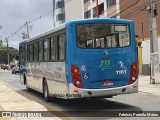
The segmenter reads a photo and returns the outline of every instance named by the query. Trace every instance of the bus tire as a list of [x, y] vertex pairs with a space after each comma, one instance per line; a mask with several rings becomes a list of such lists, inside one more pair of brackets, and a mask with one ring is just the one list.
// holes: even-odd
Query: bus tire
[[48, 86], [46, 81], [44, 81], [43, 84], [43, 90], [44, 100], [47, 102], [51, 101], [51, 97], [49, 95]]
[[31, 88], [28, 87], [26, 76], [24, 74], [24, 79], [26, 87], [26, 90], [29, 92], [33, 91], [31, 89]]

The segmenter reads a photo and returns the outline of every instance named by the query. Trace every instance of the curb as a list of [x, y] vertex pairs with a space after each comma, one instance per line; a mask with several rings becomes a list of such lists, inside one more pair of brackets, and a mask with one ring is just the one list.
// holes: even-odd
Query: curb
[[[30, 100], [27, 98], [23, 96], [18, 93], [17, 93], [15, 89], [14, 90], [12, 86], [10, 89], [9, 85], [0, 81], [0, 111], [2, 112], [13, 111], [17, 112], [15, 111], [21, 111], [25, 112], [26, 111], [30, 112], [35, 111], [48, 111], [45, 106], [44, 106], [39, 103], [34, 101], [35, 100]], [[31, 117], [33, 118], [27, 117], [1, 117], [0, 120], [61, 120], [60, 118], [56, 117]]]

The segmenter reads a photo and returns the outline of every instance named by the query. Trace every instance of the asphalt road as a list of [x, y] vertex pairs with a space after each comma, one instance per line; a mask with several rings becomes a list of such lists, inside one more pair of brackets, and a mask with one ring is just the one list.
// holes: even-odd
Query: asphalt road
[[[57, 116], [61, 116], [60, 118], [67, 120], [82, 120], [80, 119], [87, 120], [95, 120], [100, 119], [104, 120], [109, 119], [119, 120], [119, 119], [123, 120], [138, 119], [138, 120], [141, 119], [145, 120], [156, 119], [158, 120], [160, 118], [154, 118], [146, 117], [148, 118], [143, 117], [139, 118], [140, 119], [136, 118], [127, 117], [123, 118], [105, 117], [104, 116], [105, 112], [104, 113], [103, 115], [96, 111], [159, 111], [160, 111], [160, 96], [156, 96], [145, 93], [141, 93], [141, 92], [133, 94], [122, 95], [116, 96], [112, 98], [102, 99], [80, 99], [72, 100], [54, 99], [53, 98], [51, 102], [44, 102], [42, 94], [39, 93], [35, 91], [29, 92], [24, 88], [26, 87], [20, 84], [19, 75], [13, 75], [12, 76], [11, 71], [4, 70], [0, 70], [0, 81], [4, 82], [5, 83], [9, 86], [16, 90], [17, 92], [26, 97], [30, 99], [34, 100], [43, 105], [49, 110], [47, 111], [61, 111], [63, 112], [55, 112], [56, 117]], [[77, 112], [73, 112], [67, 113], [63, 111], [82, 111], [84, 111], [79, 113]], [[88, 116], [96, 116], [94, 117], [86, 117]], [[69, 116], [70, 117], [65, 117], [65, 116]], [[83, 116], [83, 118], [81, 117], [79, 116]]]

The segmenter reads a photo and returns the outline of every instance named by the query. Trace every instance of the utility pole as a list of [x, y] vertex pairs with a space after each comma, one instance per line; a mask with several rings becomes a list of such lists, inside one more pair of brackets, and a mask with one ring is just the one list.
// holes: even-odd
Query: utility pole
[[8, 68], [10, 71], [10, 62], [9, 49], [8, 42], [8, 38], [6, 38], [7, 46], [7, 54], [8, 64]]
[[53, 0], [52, 3], [53, 1], [53, 27], [55, 27], [55, 2], [57, 1]]
[[142, 41], [144, 41], [144, 25], [142, 21], [141, 25], [142, 29]]
[[150, 77], [150, 83], [155, 83], [155, 60], [156, 56], [153, 55], [156, 55], [152, 53], [158, 52], [158, 45], [157, 34], [157, 30], [156, 19], [157, 13], [156, 9], [155, 0], [151, 0], [147, 1], [149, 2], [149, 8], [148, 6], [150, 18], [149, 22], [149, 26], [150, 30], [149, 29], [150, 33], [150, 46], [151, 60], [150, 58], [151, 62], [150, 67], [151, 68]]
[[150, 24], [150, 33], [151, 45], [150, 43], [151, 47], [151, 53], [153, 53], [157, 51], [158, 51], [158, 45], [157, 36], [157, 32], [156, 17], [155, 12], [156, 8], [154, 0], [149, 0], [149, 7], [150, 7], [149, 11], [150, 17], [150, 22], [149, 20]]
[[96, 11], [97, 15], [96, 13], [98, 19], [99, 17], [99, 9], [98, 0], [96, 0]]
[[[2, 35], [0, 35], [0, 46], [2, 43], [2, 38], [1, 40]], [[1, 31], [2, 27], [0, 24], [0, 29]]]
[[27, 21], [26, 20], [27, 32], [27, 38], [29, 39], [30, 38], [29, 33], [29, 26]]

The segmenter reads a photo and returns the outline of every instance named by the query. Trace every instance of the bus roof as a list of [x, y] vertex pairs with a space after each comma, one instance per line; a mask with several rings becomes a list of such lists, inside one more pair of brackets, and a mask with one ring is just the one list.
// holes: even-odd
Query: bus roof
[[33, 40], [35, 40], [42, 37], [50, 34], [57, 31], [65, 28], [66, 23], [63, 24], [49, 30], [44, 32], [39, 35], [29, 39], [20, 43], [19, 45], [21, 46]]
[[60, 30], [63, 29], [68, 25], [74, 23], [90, 23], [103, 22], [107, 22], [105, 21], [119, 23], [125, 23], [123, 22], [128, 23], [133, 23], [133, 20], [120, 19], [112, 18], [93, 18], [91, 19], [84, 19], [76, 20], [72, 20], [68, 22], [58, 26], [58, 27], [53, 28], [43, 33], [41, 33], [41, 34], [30, 39], [22, 42], [19, 44], [21, 46], [33, 40], [35, 40], [44, 36], [48, 35], [52, 33]]
[[67, 24], [74, 23], [88, 23], [101, 22], [107, 22], [105, 21], [109, 22], [122, 23], [131, 23], [132, 22], [133, 24], [133, 20], [122, 19], [112, 18], [93, 18], [89, 19], [84, 19], [76, 20], [72, 20], [68, 22], [67, 23]]

